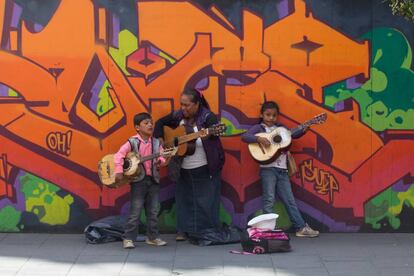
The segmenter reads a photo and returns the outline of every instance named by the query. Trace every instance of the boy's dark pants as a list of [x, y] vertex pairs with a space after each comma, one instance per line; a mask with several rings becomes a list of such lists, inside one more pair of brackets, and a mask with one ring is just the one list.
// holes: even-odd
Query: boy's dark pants
[[158, 221], [159, 201], [159, 192], [160, 186], [154, 181], [152, 177], [146, 176], [143, 180], [138, 182], [134, 182], [130, 184], [131, 189], [130, 212], [125, 228], [123, 239], [135, 240], [136, 238], [139, 220], [142, 207], [146, 207], [145, 208], [147, 223], [147, 236], [149, 240], [152, 240], [159, 237]]

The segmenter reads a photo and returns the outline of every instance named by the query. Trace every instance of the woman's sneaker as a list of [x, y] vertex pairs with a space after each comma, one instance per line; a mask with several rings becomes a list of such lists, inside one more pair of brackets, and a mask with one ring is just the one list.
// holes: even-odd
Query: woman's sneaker
[[134, 242], [132, 240], [128, 239], [124, 239], [123, 242], [123, 248], [126, 249], [131, 249], [135, 248]]
[[176, 241], [186, 241], [187, 239], [186, 234], [184, 233], [178, 232], [176, 236]]
[[315, 230], [313, 230], [307, 223], [304, 227], [296, 232], [296, 236], [299, 237], [318, 237], [319, 235], [319, 231]]
[[146, 242], [147, 244], [157, 246], [164, 246], [168, 243], [159, 238], [157, 238], [152, 240], [147, 239]]

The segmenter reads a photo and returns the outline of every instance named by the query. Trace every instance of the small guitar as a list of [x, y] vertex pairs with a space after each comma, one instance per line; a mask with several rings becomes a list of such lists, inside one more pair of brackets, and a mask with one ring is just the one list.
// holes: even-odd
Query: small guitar
[[193, 128], [189, 126], [182, 125], [174, 129], [164, 125], [164, 139], [166, 147], [179, 147], [176, 155], [181, 156], [190, 155], [194, 154], [195, 150], [195, 143], [196, 139], [205, 137], [209, 135], [220, 136], [225, 133], [226, 127], [224, 123], [220, 123], [212, 126], [208, 128], [204, 128], [199, 131], [195, 132]]
[[313, 124], [321, 124], [325, 122], [327, 118], [327, 113], [322, 113], [309, 120], [298, 126], [291, 131], [283, 127], [279, 127], [275, 128], [272, 132], [268, 133], [259, 133], [255, 136], [263, 137], [269, 140], [271, 144], [269, 147], [264, 147], [259, 143], [252, 143], [247, 146], [253, 158], [258, 162], [263, 164], [267, 164], [273, 162], [278, 155], [279, 151], [284, 148], [288, 147], [291, 143], [291, 133], [296, 131], [299, 129], [308, 127]]
[[115, 177], [115, 169], [114, 154], [109, 154], [105, 156], [99, 161], [98, 166], [98, 175], [102, 184], [110, 188], [117, 188], [126, 184], [130, 182], [135, 177], [145, 172], [143, 165], [144, 162], [150, 160], [160, 157], [169, 157], [175, 155], [177, 151], [176, 147], [171, 148], [166, 148], [163, 152], [141, 157], [140, 155], [134, 152], [129, 152], [124, 159], [123, 170], [123, 177], [121, 180], [117, 181]]

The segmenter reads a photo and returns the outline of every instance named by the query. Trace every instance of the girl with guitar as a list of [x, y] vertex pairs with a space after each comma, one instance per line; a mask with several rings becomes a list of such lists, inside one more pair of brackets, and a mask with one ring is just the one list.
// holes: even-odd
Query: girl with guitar
[[[173, 158], [169, 164], [170, 176], [176, 183], [177, 236], [176, 241], [184, 240], [188, 237], [193, 242], [202, 245], [207, 245], [213, 242], [206, 237], [206, 233], [212, 234], [221, 232], [221, 224], [219, 220], [220, 195], [221, 187], [221, 172], [225, 160], [223, 148], [219, 137], [212, 135], [208, 135], [207, 137], [199, 138], [195, 140], [195, 150], [193, 154], [186, 156], [175, 162]], [[186, 89], [181, 95], [180, 101], [181, 105], [181, 109], [173, 112], [157, 121], [155, 127], [154, 135], [159, 138], [164, 137], [164, 126], [175, 128], [184, 125], [192, 129], [196, 132], [215, 125], [219, 122], [216, 115], [209, 110], [209, 105], [199, 91], [194, 89]], [[175, 169], [175, 173], [170, 172]]]
[[[274, 159], [269, 162], [260, 165], [260, 173], [263, 191], [262, 199], [263, 209], [263, 213], [273, 213], [273, 206], [275, 199], [275, 192], [279, 197], [285, 205], [288, 214], [298, 237], [315, 237], [319, 235], [318, 231], [314, 230], [306, 224], [301, 215], [296, 204], [291, 188], [287, 165], [287, 152], [283, 151], [278, 155], [276, 155]], [[266, 101], [262, 106], [260, 111], [261, 123], [253, 126], [241, 136], [242, 140], [247, 143], [258, 143], [261, 149], [271, 148], [272, 144], [280, 144], [282, 136], [277, 136], [275, 141], [269, 141], [266, 137], [261, 137], [256, 134], [263, 133], [269, 133], [281, 126], [277, 121], [279, 110], [278, 105], [272, 101]], [[298, 138], [306, 132], [307, 127], [303, 128], [299, 127], [292, 132], [291, 136], [293, 139]]]

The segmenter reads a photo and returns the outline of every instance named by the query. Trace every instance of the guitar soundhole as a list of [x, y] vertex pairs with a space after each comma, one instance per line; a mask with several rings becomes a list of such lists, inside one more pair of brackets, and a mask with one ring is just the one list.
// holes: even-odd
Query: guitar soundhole
[[173, 144], [174, 147], [177, 147], [179, 144], [178, 137], [174, 137]]
[[131, 163], [129, 159], [125, 158], [124, 161], [123, 166], [123, 170], [126, 171], [131, 167]]
[[277, 135], [273, 137], [273, 141], [276, 143], [280, 143], [282, 141], [282, 137], [278, 135]]

